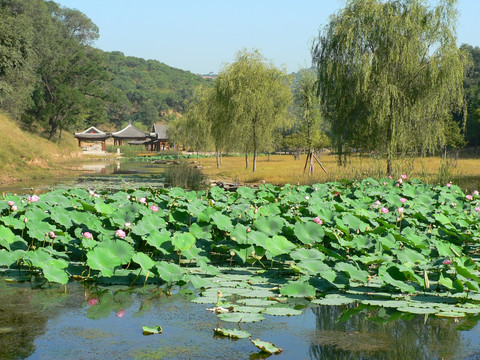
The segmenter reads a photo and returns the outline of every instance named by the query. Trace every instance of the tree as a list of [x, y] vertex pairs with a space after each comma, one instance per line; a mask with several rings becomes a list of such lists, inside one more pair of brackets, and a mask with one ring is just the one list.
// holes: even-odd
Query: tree
[[320, 102], [317, 93], [317, 80], [314, 72], [310, 70], [304, 70], [300, 72], [300, 77], [295, 89], [295, 99], [300, 110], [300, 133], [304, 140], [307, 151], [307, 156], [304, 169], [304, 173], [308, 165], [308, 173], [310, 177], [314, 171], [314, 158], [321, 166], [324, 171], [325, 170], [315, 155], [315, 145], [314, 141], [320, 137], [322, 124], [322, 117], [320, 109]]
[[436, 7], [429, 8], [424, 0], [401, 0], [391, 1], [369, 0], [347, 0], [345, 8], [331, 18], [330, 22], [316, 40], [312, 49], [313, 61], [317, 68], [319, 92], [326, 108], [334, 140], [340, 157], [345, 146], [375, 149], [387, 157], [387, 173], [391, 175], [393, 162], [398, 154], [403, 155], [409, 152], [419, 152], [423, 155], [435, 151], [445, 144], [445, 126], [453, 111], [463, 112], [463, 65], [461, 52], [456, 45], [455, 30], [456, 12], [453, 0], [441, 0]]
[[468, 113], [466, 127], [466, 137], [470, 145], [475, 147], [475, 152], [477, 152], [478, 145], [480, 144], [480, 47], [473, 47], [464, 43], [461, 48], [466, 54], [468, 56], [469, 62], [466, 72], [465, 71], [464, 86]]
[[276, 129], [287, 124], [287, 109], [292, 100], [291, 90], [288, 85], [288, 78], [284, 72], [276, 68], [271, 63], [267, 63], [260, 53], [256, 49], [252, 52], [244, 50], [237, 53], [236, 60], [233, 64], [226, 66], [215, 80], [216, 100], [221, 110], [217, 119], [221, 122], [214, 128], [227, 134], [222, 137], [232, 139], [231, 145], [246, 153], [246, 167], [248, 167], [248, 153], [253, 151], [253, 171], [256, 171], [256, 162], [258, 151], [262, 149], [263, 144], [270, 145]]

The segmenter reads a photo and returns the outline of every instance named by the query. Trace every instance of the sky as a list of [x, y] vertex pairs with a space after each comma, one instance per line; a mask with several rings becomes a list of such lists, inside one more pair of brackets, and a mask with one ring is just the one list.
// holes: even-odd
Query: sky
[[[345, 0], [53, 0], [63, 6], [79, 10], [89, 17], [99, 27], [100, 35], [94, 46], [105, 51], [122, 51], [125, 55], [157, 60], [173, 67], [199, 74], [218, 73], [227, 64], [235, 62], [235, 53], [244, 48], [249, 50], [258, 49], [264, 57], [289, 73], [311, 66], [311, 47], [314, 39], [328, 22], [329, 16], [341, 9]], [[457, 27], [458, 44], [466, 43], [475, 46], [480, 46], [480, 0], [458, 0], [459, 17]]]

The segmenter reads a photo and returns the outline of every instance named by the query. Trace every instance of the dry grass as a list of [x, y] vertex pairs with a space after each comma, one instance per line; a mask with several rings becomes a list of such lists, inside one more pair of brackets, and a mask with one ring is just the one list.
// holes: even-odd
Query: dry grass
[[0, 142], [0, 183], [9, 183], [20, 180], [39, 178], [49, 176], [56, 171], [56, 164], [68, 158], [79, 151], [75, 140], [72, 135], [64, 132], [62, 139], [57, 139], [52, 142], [36, 134], [33, 134], [22, 131], [13, 120], [0, 113], [0, 134], [2, 134], [2, 138]]
[[[303, 174], [306, 154], [297, 160], [291, 155], [272, 155], [269, 161], [267, 156], [260, 157], [257, 161], [257, 172], [252, 172], [252, 161], [250, 157], [250, 169], [245, 169], [245, 157], [224, 157], [221, 167], [217, 169], [215, 158], [206, 158], [198, 159], [202, 166], [205, 174], [211, 179], [248, 184], [256, 184], [264, 181], [277, 185], [288, 183], [295, 184], [311, 184], [319, 182], [337, 181], [343, 179], [361, 179], [367, 177], [379, 178], [386, 175], [386, 162], [369, 157], [356, 155], [348, 159], [347, 167], [339, 167], [337, 163], [337, 157], [329, 154], [324, 154], [319, 159], [329, 173], [324, 173], [318, 164], [315, 165], [315, 174], [311, 177]], [[417, 178], [430, 183], [444, 183], [449, 181], [458, 184], [466, 189], [480, 189], [480, 159], [459, 159], [456, 165], [450, 162], [447, 166], [439, 157], [430, 157], [424, 160], [420, 159], [409, 159], [396, 162], [394, 166], [396, 177], [406, 173], [410, 178]]]

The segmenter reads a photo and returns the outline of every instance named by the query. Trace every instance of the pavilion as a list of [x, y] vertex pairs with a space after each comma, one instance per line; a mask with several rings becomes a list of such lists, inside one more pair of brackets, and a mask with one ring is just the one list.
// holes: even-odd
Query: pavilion
[[111, 134], [110, 133], [106, 133], [100, 130], [93, 126], [91, 126], [91, 127], [82, 132], [78, 133], [75, 133], [74, 136], [78, 139], [78, 143], [79, 147], [81, 147], [81, 143], [82, 141], [89, 142], [96, 142], [100, 141], [102, 144], [102, 151], [106, 151], [106, 139], [110, 138]]
[[112, 133], [112, 137], [114, 138], [114, 145], [119, 146], [123, 145], [123, 141], [130, 140], [129, 144], [142, 144], [150, 140], [151, 134], [142, 131], [136, 128], [130, 123], [125, 127], [125, 128], [117, 132]]

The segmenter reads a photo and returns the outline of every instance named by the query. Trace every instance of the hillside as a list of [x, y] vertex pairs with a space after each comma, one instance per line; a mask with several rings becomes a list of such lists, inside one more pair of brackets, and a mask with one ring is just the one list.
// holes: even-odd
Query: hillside
[[109, 120], [118, 126], [130, 122], [139, 122], [149, 127], [160, 120], [169, 122], [170, 118], [167, 114], [172, 112], [184, 113], [187, 101], [196, 86], [213, 83], [213, 79], [206, 79], [199, 75], [169, 66], [156, 60], [148, 60], [131, 56], [126, 56], [120, 52], [104, 52], [104, 61], [111, 79], [107, 86], [114, 91], [116, 102], [109, 112]]
[[50, 141], [35, 134], [25, 132], [20, 129], [16, 122], [3, 114], [0, 114], [0, 132], [2, 135], [2, 140], [0, 144], [0, 184], [10, 183], [14, 181], [42, 178], [48, 176], [57, 171], [56, 163], [74, 156], [78, 151], [76, 140], [69, 134], [64, 133], [62, 139], [58, 139], [54, 142]]

